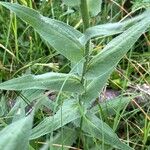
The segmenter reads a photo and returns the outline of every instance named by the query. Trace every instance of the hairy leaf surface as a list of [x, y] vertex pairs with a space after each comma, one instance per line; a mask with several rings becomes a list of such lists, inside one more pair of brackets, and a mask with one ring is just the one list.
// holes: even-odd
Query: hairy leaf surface
[[115, 68], [118, 63], [121, 59], [135, 43], [142, 34], [143, 33], [144, 33], [149, 26], [150, 24], [150, 17], [148, 16], [146, 16], [146, 17], [125, 31], [120, 35], [115, 38], [110, 42], [106, 46], [102, 51], [102, 52], [97, 55], [94, 57], [92, 59], [88, 67], [88, 69], [85, 75], [87, 79], [88, 79], [90, 83], [88, 85], [86, 89], [86, 91], [82, 96], [83, 100], [88, 107], [98, 96], [105, 85], [110, 75]]
[[79, 6], [80, 4], [80, 0], [63, 0], [63, 3], [68, 6]]
[[94, 115], [90, 113], [87, 113], [85, 117], [83, 119], [83, 124], [82, 128], [85, 132], [90, 134], [90, 136], [94, 137], [105, 143], [109, 144], [113, 147], [120, 149], [127, 150], [132, 150], [132, 148], [131, 148], [122, 142], [120, 140], [118, 137], [110, 127], [105, 123], [97, 117]]
[[147, 11], [142, 14], [134, 18], [126, 20], [122, 22], [111, 23], [103, 24], [91, 27], [86, 30], [84, 34], [80, 39], [81, 43], [86, 44], [86, 42], [92, 38], [97, 37], [103, 37], [112, 35], [121, 33], [122, 32], [126, 30], [130, 27], [134, 25], [136, 23], [141, 20], [147, 15], [148, 15], [148, 11]]
[[[79, 105], [77, 101], [75, 100], [66, 100], [63, 105], [62, 107], [62, 111], [61, 109], [53, 116], [48, 117], [46, 118], [39, 124], [34, 128], [32, 130], [32, 134], [30, 138], [33, 139], [35, 139], [46, 134], [53, 132], [53, 131], [58, 129], [62, 126], [66, 125], [66, 124], [71, 122], [78, 118], [80, 118], [80, 114]], [[61, 122], [62, 120], [62, 124]]]
[[30, 133], [32, 126], [32, 117], [30, 116], [23, 118], [9, 125], [2, 130], [0, 132], [0, 149], [3, 150], [27, 150], [27, 148], [29, 144], [29, 139]]
[[9, 80], [9, 81], [4, 82], [0, 84], [0, 89], [7, 90], [20, 90], [37, 89], [49, 89], [58, 91], [62, 88], [63, 91], [76, 92], [81, 92], [83, 91], [83, 87], [81, 83], [80, 82], [79, 78], [74, 75], [65, 74], [61, 73], [57, 73], [51, 72], [52, 73], [47, 73], [40, 75], [25, 75], [21, 77]]
[[67, 58], [72, 61], [76, 62], [82, 59], [83, 57], [83, 47], [79, 41], [78, 38], [83, 35], [81, 33], [70, 26], [62, 22], [52, 19], [45, 17], [41, 15], [36, 11], [27, 7], [17, 4], [10, 3], [4, 2], [0, 2], [0, 4], [1, 4], [12, 11], [16, 13], [16, 15], [28, 23], [40, 34], [42, 38], [46, 41], [59, 52]]
[[[101, 13], [101, 8], [102, 0], [93, 0], [95, 1], [91, 0], [87, 0], [87, 2], [88, 10], [90, 14], [92, 17], [96, 16], [100, 11]], [[63, 0], [63, 3], [66, 4], [66, 5], [71, 7], [76, 6], [80, 6], [81, 0]]]
[[142, 34], [143, 33], [144, 33], [149, 26], [150, 24], [150, 17], [148, 16], [141, 21], [137, 23], [124, 32], [120, 35], [115, 38], [110, 42], [106, 45], [106, 46], [102, 51], [102, 52], [95, 56], [91, 61], [88, 68], [86, 75], [87, 78], [94, 78], [106, 73], [109, 70], [116, 67], [116, 66], [121, 59], [135, 43]]
[[[103, 113], [110, 115], [112, 115], [116, 114], [118, 107], [121, 109], [125, 108], [125, 106], [127, 106], [131, 100], [135, 97], [124, 97], [121, 96], [114, 98], [104, 102], [100, 103], [100, 105], [102, 109]], [[98, 105], [97, 105], [93, 107], [90, 111], [92, 114], [97, 114], [100, 110]]]
[[87, 0], [87, 2], [89, 10], [90, 15], [93, 17], [97, 15], [99, 15], [97, 14], [101, 12], [101, 8], [102, 0], [93, 0], [95, 1], [91, 0]]

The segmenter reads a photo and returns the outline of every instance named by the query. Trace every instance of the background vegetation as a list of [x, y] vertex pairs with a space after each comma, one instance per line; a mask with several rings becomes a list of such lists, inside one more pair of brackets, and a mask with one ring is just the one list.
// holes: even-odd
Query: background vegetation
[[[150, 150], [150, 90], [150, 32], [148, 28], [146, 31], [119, 63], [111, 75], [102, 92], [92, 105], [91, 112], [97, 112], [98, 111], [97, 116], [107, 123], [123, 142], [134, 149], [141, 150], [141, 149]], [[46, 42], [39, 35], [31, 26], [20, 19], [12, 12], [9, 11], [1, 5], [0, 10], [0, 83], [10, 79], [18, 77], [25, 74], [41, 74], [49, 72], [69, 73], [71, 69], [70, 61], [60, 54]], [[12, 137], [5, 137], [4, 134], [15, 133], [16, 137], [23, 137], [15, 144], [21, 143], [25, 139], [22, 135], [26, 137], [25, 133], [31, 129], [33, 114], [23, 120], [23, 117], [29, 115], [33, 108], [35, 113], [34, 118], [33, 127], [40, 123], [45, 117], [53, 116], [56, 110], [63, 111], [67, 113], [75, 109], [73, 103], [69, 101], [62, 107], [62, 101], [69, 98], [67, 94], [46, 90], [26, 90], [21, 92], [1, 90], [0, 93], [1, 97], [0, 102], [0, 127], [1, 131], [0, 140], [0, 150]], [[57, 123], [52, 127], [44, 130], [53, 130], [44, 136], [41, 129], [41, 136], [35, 139], [36, 135], [36, 131], [32, 131], [34, 134], [30, 138], [30, 142], [25, 149], [37, 150], [40, 149], [86, 149], [120, 149], [109, 143], [107, 144], [95, 136], [94, 128], [90, 134], [85, 131], [92, 129], [86, 120], [83, 124], [84, 129], [80, 128], [81, 122], [77, 117], [73, 122], [63, 126], [63, 122], [57, 129]], [[101, 24], [117, 22], [126, 18], [131, 18], [142, 13], [145, 9], [149, 9], [150, 5], [150, 1], [138, 0], [116, 0], [118, 1], [111, 0], [109, 1], [102, 1], [101, 10], [95, 17], [91, 13], [90, 25], [93, 26]], [[36, 10], [45, 16], [62, 21], [78, 30], [82, 32], [84, 30], [79, 7], [75, 6], [67, 6], [60, 0], [31, 0], [18, 0], [17, 2], [22, 5]], [[116, 35], [102, 38], [96, 38], [92, 40], [92, 45], [93, 49], [92, 54], [94, 56], [98, 54]], [[59, 114], [51, 118], [51, 121], [63, 118], [61, 113], [57, 113]], [[120, 103], [119, 95], [125, 100]], [[102, 125], [99, 121], [95, 122], [97, 126]], [[91, 115], [88, 116], [95, 119], [98, 119]], [[92, 2], [97, 4], [96, 0]], [[74, 114], [78, 115], [75, 110]], [[6, 149], [10, 149], [9, 145]], [[18, 150], [22, 150], [21, 146]]]

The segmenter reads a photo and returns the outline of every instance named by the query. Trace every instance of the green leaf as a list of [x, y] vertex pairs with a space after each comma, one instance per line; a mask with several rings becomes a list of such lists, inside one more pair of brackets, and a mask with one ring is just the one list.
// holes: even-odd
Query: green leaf
[[23, 118], [9, 125], [2, 130], [0, 132], [0, 149], [3, 150], [27, 150], [27, 149], [29, 142], [29, 138], [32, 125], [32, 116], [28, 116], [28, 117]]
[[132, 11], [135, 11], [139, 9], [146, 8], [150, 8], [150, 0], [133, 0], [132, 3], [133, 3], [132, 7]]
[[80, 4], [80, 0], [63, 0], [63, 3], [68, 6], [72, 6], [70, 7], [75, 6], [79, 6]]
[[3, 94], [0, 99], [0, 117], [1, 117], [7, 114], [8, 111], [6, 98]]
[[[119, 96], [121, 97], [117, 97], [113, 99], [111, 99], [107, 101], [100, 104], [100, 105], [102, 109], [103, 113], [110, 115], [112, 115], [116, 114], [118, 108], [123, 109], [127, 104], [128, 106], [129, 102], [134, 98], [132, 97], [125, 97]], [[97, 114], [99, 111], [99, 106], [97, 105], [93, 107], [90, 111], [92, 114]]]
[[93, 17], [97, 15], [99, 15], [97, 14], [101, 12], [101, 10], [102, 0], [93, 0], [95, 1], [91, 0], [87, 0], [87, 3], [90, 15]]
[[120, 140], [118, 137], [110, 127], [105, 123], [97, 117], [94, 115], [90, 113], [87, 113], [85, 117], [83, 117], [83, 121], [82, 130], [85, 132], [89, 134], [89, 136], [96, 138], [105, 143], [110, 145], [115, 148], [126, 150], [132, 150], [132, 148], [131, 148], [122, 142]]
[[[51, 116], [46, 118], [39, 124], [34, 128], [32, 130], [32, 134], [30, 138], [31, 139], [35, 139], [49, 133], [53, 132], [53, 131], [58, 129], [62, 126], [66, 125], [66, 124], [71, 122], [75, 120], [76, 119], [80, 118], [80, 114], [79, 105], [77, 101], [75, 100], [66, 100], [62, 106], [62, 110], [61, 108], [54, 116]], [[62, 125], [61, 123], [62, 120]]]
[[[101, 8], [102, 0], [94, 0], [94, 3], [93, 0], [87, 0], [88, 9], [91, 16], [93, 17], [97, 15], [99, 15], [97, 14], [101, 12]], [[76, 6], [80, 6], [80, 4], [81, 0], [63, 0], [63, 3], [68, 6], [72, 7]]]
[[109, 77], [112, 71], [113, 70], [108, 70], [110, 71], [106, 72], [93, 80], [88, 81], [90, 82], [87, 87], [85, 91], [86, 91], [86, 92], [82, 94], [81, 98], [84, 103], [84, 104], [86, 107], [90, 107], [93, 102], [94, 100], [95, 102], [95, 98], [97, 98], [100, 94], [105, 85], [106, 84]]
[[15, 115], [20, 108], [20, 106], [22, 103], [25, 110], [25, 108], [28, 104], [26, 103], [31, 103], [35, 100], [37, 100], [43, 95], [44, 91], [45, 90], [37, 90], [33, 89], [35, 90], [28, 90], [22, 91], [16, 99], [15, 101], [16, 101], [15, 105], [13, 106], [9, 112], [8, 114], [7, 112], [7, 117], [10, 118]]
[[120, 35], [115, 38], [110, 42], [106, 45], [106, 46], [102, 51], [102, 52], [97, 55], [93, 58], [92, 59], [90, 63], [87, 71], [85, 76], [89, 79], [91, 78], [92, 79], [100, 76], [103, 74], [104, 74], [110, 70], [111, 70], [116, 67], [116, 66], [121, 59], [135, 43], [138, 39], [145, 31], [149, 26], [150, 24], [150, 19], [149, 15], [146, 17], [141, 21], [137, 23], [124, 32]]
[[84, 102], [87, 107], [98, 97], [101, 91], [107, 82], [108, 79], [110, 75], [120, 60], [134, 44], [141, 35], [141, 34], [145, 32], [145, 30], [149, 27], [150, 23], [150, 19], [149, 17], [145, 17], [145, 18], [134, 25], [127, 30], [122, 33], [122, 34], [118, 36], [109, 43], [106, 46], [101, 53], [100, 53], [93, 58], [90, 63], [88, 67], [88, 69], [85, 75], [89, 81], [89, 84], [87, 85], [86, 92], [82, 94], [82, 96], [81, 98]]
[[[17, 120], [21, 120], [20, 119], [25, 117], [26, 115], [26, 114], [23, 102], [21, 102], [18, 109], [17, 110], [13, 116], [12, 121], [12, 122], [16, 122]], [[11, 117], [12, 117], [12, 116], [11, 115]]]
[[[72, 129], [68, 127], [64, 127], [63, 129], [63, 133], [61, 130], [53, 139], [54, 139], [52, 142], [52, 143], [62, 145], [63, 142], [64, 148], [63, 146], [63, 150], [68, 150], [71, 149], [64, 146], [69, 146], [67, 147], [74, 145], [72, 144], [76, 142], [77, 134], [77, 132], [74, 128]], [[54, 147], [53, 145], [53, 150], [62, 150], [62, 147]], [[62, 139], [63, 136], [63, 141]]]
[[58, 91], [62, 88], [63, 91], [76, 92], [81, 92], [83, 91], [83, 87], [81, 83], [80, 82], [79, 78], [74, 75], [65, 74], [61, 73], [57, 73], [51, 72], [52, 73], [47, 73], [40, 75], [25, 75], [21, 77], [10, 80], [0, 84], [0, 89], [7, 90], [20, 90], [37, 89], [45, 89], [43, 90], [49, 89]]
[[1, 4], [12, 11], [16, 13], [16, 15], [28, 23], [40, 34], [42, 38], [46, 41], [59, 52], [67, 58], [72, 61], [76, 62], [82, 59], [83, 57], [83, 47], [79, 41], [78, 38], [82, 36], [82, 33], [74, 29], [70, 26], [62, 22], [52, 19], [45, 17], [41, 15], [36, 11], [27, 7], [17, 4], [10, 3], [4, 2], [0, 2], [0, 4]]
[[[39, 149], [42, 150], [50, 150], [48, 149], [57, 150], [70, 150], [69, 145], [70, 147], [74, 144], [72, 143], [75, 143], [77, 138], [77, 133], [75, 129], [74, 128], [64, 127], [63, 128], [63, 132], [62, 129], [57, 131], [57, 132], [51, 140], [50, 142], [48, 141], [46, 141], [44, 146], [41, 148]], [[63, 140], [62, 138], [63, 136]]]
[[118, 34], [124, 31], [133, 25], [137, 22], [144, 18], [147, 14], [147, 12], [144, 13], [136, 17], [122, 22], [112, 23], [104, 24], [91, 27], [86, 30], [84, 34], [80, 39], [81, 43], [86, 44], [86, 42], [92, 38], [98, 37], [102, 37], [100, 38], [116, 34]]

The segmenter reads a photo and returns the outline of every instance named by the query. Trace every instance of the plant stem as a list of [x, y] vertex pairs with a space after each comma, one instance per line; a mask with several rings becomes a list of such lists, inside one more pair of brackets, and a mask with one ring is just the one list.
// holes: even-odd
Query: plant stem
[[88, 27], [89, 29], [90, 24], [89, 19], [89, 15], [87, 3], [87, 0], [81, 0], [80, 8], [82, 20], [83, 20], [84, 32]]
[[[89, 28], [90, 24], [90, 20], [89, 22], [90, 19], [88, 10], [87, 1], [88, 0], [81, 0], [80, 8], [82, 20], [83, 20], [83, 31], [85, 32], [86, 29]], [[82, 75], [81, 82], [82, 83], [84, 84], [84, 77], [86, 70], [89, 59], [89, 53], [90, 45], [90, 41], [88, 41], [85, 46], [84, 55], [85, 59], [85, 63], [84, 63]]]
[[[90, 25], [88, 8], [87, 4], [87, 0], [81, 0], [80, 9], [82, 19], [83, 23], [83, 31], [85, 32], [86, 29], [89, 28]], [[85, 63], [84, 61], [82, 75], [81, 80], [81, 82], [84, 86], [85, 84], [84, 75], [85, 75], [89, 59], [90, 42], [91, 41], [88, 41], [85, 46], [84, 51]], [[80, 147], [82, 135], [82, 131], [83, 117], [84, 114], [82, 110], [82, 105], [80, 97], [79, 98], [79, 104], [81, 107], [81, 111], [80, 109], [82, 117], [81, 118], [80, 125], [80, 129], [79, 138], [78, 147]]]
[[85, 46], [85, 51], [84, 55], [85, 59], [85, 62], [83, 66], [83, 70], [82, 74], [81, 83], [84, 84], [84, 76], [86, 72], [87, 67], [89, 59], [89, 52], [90, 46], [90, 42], [89, 40]]

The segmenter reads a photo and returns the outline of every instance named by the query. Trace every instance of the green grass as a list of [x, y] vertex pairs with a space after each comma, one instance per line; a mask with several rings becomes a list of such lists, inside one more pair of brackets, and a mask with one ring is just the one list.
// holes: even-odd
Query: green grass
[[[122, 106], [120, 100], [113, 100], [107, 103], [107, 101], [102, 104], [96, 103], [93, 110], [91, 110], [91, 114], [85, 115], [85, 108], [81, 107], [83, 102], [77, 103], [69, 100], [70, 97], [67, 92], [63, 94], [63, 85], [58, 92], [52, 91], [49, 92], [48, 97], [45, 93], [45, 90], [28, 90], [20, 92], [6, 91], [0, 91], [1, 98], [0, 101], [0, 130], [30, 113], [32, 109], [35, 111], [33, 125], [34, 127], [44, 119], [50, 116], [54, 126], [51, 133], [49, 133], [38, 138], [30, 140], [30, 150], [39, 150], [40, 148], [47, 149], [46, 146], [54, 149], [73, 149], [78, 148], [87, 150], [108, 149], [113, 149], [111, 146], [99, 140], [99, 133], [94, 132], [93, 127], [94, 129], [93, 121], [89, 122], [87, 118], [92, 117], [92, 112], [95, 109], [99, 118], [108, 124], [121, 140], [134, 149], [141, 150], [150, 150], [150, 104], [149, 100], [150, 94], [143, 98], [146, 102], [137, 104], [133, 100], [129, 105], [126, 99]], [[65, 57], [61, 55], [40, 37], [38, 33], [30, 26], [21, 20], [13, 13], [0, 6], [0, 81], [3, 82], [24, 74], [40, 74], [50, 72], [68, 73], [73, 71], [70, 62]], [[107, 88], [119, 91], [121, 99], [130, 92], [132, 96], [141, 94], [134, 91], [135, 90], [129, 91], [129, 86], [133, 86], [146, 84], [148, 87], [150, 84], [150, 40], [149, 31], [147, 31], [136, 43], [128, 53], [124, 57], [117, 66], [107, 83]], [[62, 4], [61, 0], [51, 1], [29, 1], [28, 7], [35, 9], [45, 16], [62, 21], [74, 27], [82, 32], [83, 28], [78, 7], [69, 8]], [[108, 2], [103, 2], [101, 13], [91, 19], [90, 25], [96, 25], [111, 22], [116, 22], [120, 20], [133, 10], [134, 5], [128, 6], [126, 1], [110, 1]], [[92, 40], [93, 44], [93, 55], [95, 55], [101, 51], [115, 36], [111, 36], [102, 39], [98, 38]], [[78, 116], [74, 121], [64, 126], [63, 125], [63, 121], [68, 117], [63, 116], [63, 112], [69, 115], [72, 109], [75, 115], [73, 117], [81, 115], [82, 116], [81, 121]], [[56, 119], [60, 120], [61, 127], [54, 131]], [[144, 10], [139, 8], [134, 0], [138, 15], [140, 13]], [[96, 126], [101, 125], [103, 130], [103, 125], [98, 120]], [[72, 97], [78, 97], [73, 93]], [[27, 119], [21, 121], [26, 123]], [[56, 118], [53, 117], [56, 112]], [[23, 128], [23, 124], [19, 125]], [[103, 134], [101, 138], [105, 138]], [[32, 117], [28, 118], [32, 120]], [[89, 133], [86, 132], [87, 129]]]

